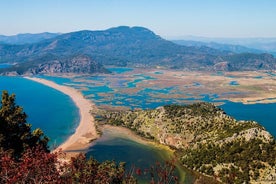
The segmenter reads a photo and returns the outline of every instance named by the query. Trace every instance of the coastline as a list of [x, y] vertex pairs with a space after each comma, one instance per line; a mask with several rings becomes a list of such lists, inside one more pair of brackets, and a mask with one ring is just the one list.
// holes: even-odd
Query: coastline
[[[136, 134], [137, 133], [125, 127], [119, 126], [115, 126], [107, 124], [105, 124], [100, 126], [101, 131], [109, 131], [110, 134], [114, 134], [120, 137], [128, 139], [138, 143], [141, 144], [165, 150], [171, 154], [173, 154], [175, 150], [171, 149], [169, 146], [161, 144], [161, 143], [150, 140]], [[117, 133], [120, 132], [119, 134]]]
[[80, 92], [73, 88], [57, 84], [51, 81], [44, 79], [32, 77], [23, 77], [26, 79], [34, 81], [55, 89], [70, 97], [73, 101], [79, 110], [80, 117], [80, 121], [75, 131], [65, 142], [60, 145], [54, 150], [53, 151], [61, 150], [65, 152], [67, 156], [73, 156], [81, 152], [83, 152], [90, 147], [91, 143], [91, 141], [98, 138], [99, 136], [96, 130], [95, 121], [93, 117], [90, 113], [90, 111], [97, 107], [90, 101], [84, 98], [82, 94]]

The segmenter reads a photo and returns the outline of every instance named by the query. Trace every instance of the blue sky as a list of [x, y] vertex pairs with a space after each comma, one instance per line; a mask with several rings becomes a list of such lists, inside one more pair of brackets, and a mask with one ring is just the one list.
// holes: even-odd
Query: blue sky
[[212, 37], [276, 37], [276, 0], [0, 0], [0, 34], [5, 35], [12, 35], [20, 33], [59, 32], [65, 33], [80, 30], [101, 30], [122, 25], [147, 27], [164, 38], [178, 38], [189, 35]]

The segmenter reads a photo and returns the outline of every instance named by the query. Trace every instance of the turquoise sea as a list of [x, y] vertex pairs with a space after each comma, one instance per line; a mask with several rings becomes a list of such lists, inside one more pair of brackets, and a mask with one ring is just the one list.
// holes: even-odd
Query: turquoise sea
[[8, 68], [12, 66], [11, 64], [5, 63], [1, 63], [0, 65], [0, 69], [3, 68]]
[[50, 138], [50, 142], [51, 146], [55, 146], [60, 144], [67, 139], [70, 135], [74, 133], [74, 128], [78, 125], [79, 119], [79, 112], [71, 98], [56, 90], [35, 82], [19, 77], [8, 77], [0, 76], [0, 91], [7, 90], [11, 95], [12, 93], [16, 94], [16, 103], [22, 107], [28, 116], [27, 122], [31, 124], [33, 128], [41, 128], [46, 135]]

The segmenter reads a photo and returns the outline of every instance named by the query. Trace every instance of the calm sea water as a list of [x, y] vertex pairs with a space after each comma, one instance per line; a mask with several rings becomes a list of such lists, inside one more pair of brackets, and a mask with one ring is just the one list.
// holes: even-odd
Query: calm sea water
[[236, 103], [227, 101], [224, 105], [220, 107], [229, 115], [237, 119], [238, 120], [252, 120], [256, 121], [266, 128], [276, 139], [276, 103], [262, 104], [248, 104]]
[[56, 90], [32, 81], [23, 78], [17, 77], [8, 77], [0, 76], [0, 91], [7, 90], [11, 95], [12, 93], [16, 94], [16, 103], [22, 107], [28, 116], [28, 123], [32, 124], [32, 128], [41, 128], [46, 135], [50, 138], [50, 142], [51, 146], [55, 146], [65, 141], [70, 135], [74, 133], [74, 128], [78, 125], [79, 119], [79, 113], [71, 98]]
[[0, 69], [7, 68], [11, 67], [12, 65], [13, 64], [5, 63], [1, 63], [0, 65]]

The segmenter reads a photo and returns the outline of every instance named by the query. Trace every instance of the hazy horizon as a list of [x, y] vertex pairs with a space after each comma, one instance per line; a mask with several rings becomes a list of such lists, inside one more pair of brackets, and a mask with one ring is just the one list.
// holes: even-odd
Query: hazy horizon
[[150, 1], [144, 0], [135, 0], [131, 1], [127, 0], [92, 0], [94, 1], [84, 0], [77, 1], [71, 0], [49, 0], [45, 1], [29, 0], [13, 0], [11, 1], [0, 1], [1, 12], [0, 17], [1, 26], [0, 35], [15, 35], [21, 33], [39, 33], [43, 32], [60, 33], [72, 32], [82, 30], [102, 30], [123, 25], [132, 26], [140, 26], [148, 28], [164, 38], [170, 39], [192, 35], [203, 37], [228, 38], [276, 37], [276, 26], [275, 22], [276, 12], [276, 1], [272, 0], [261, 1], [257, 0], [195, 0], [191, 1], [187, 0], [173, 0], [169, 1], [163, 0], [154, 0]]
[[[190, 40], [188, 39], [195, 40], [200, 40], [204, 39], [209, 40], [230, 39], [228, 40], [239, 39], [276, 39], [276, 36], [272, 37], [218, 37], [195, 35], [183, 35], [168, 37], [160, 35], [158, 36], [162, 36], [160, 37], [170, 40], [182, 40], [180, 39], [186, 40]], [[5, 36], [9, 37], [21, 35], [36, 34], [41, 34], [45, 33], [54, 34], [64, 34], [73, 32], [84, 31], [103, 31], [112, 28], [116, 28], [114, 27], [109, 27], [111, 28], [104, 29], [86, 30], [78, 30], [67, 32], [50, 32], [46, 31], [38, 32], [24, 32], [11, 35], [8, 35], [0, 34], [0, 36]], [[118, 26], [115, 27], [126, 26], [128, 25], [126, 25], [120, 25]], [[128, 26], [131, 27], [137, 27], [137, 26]], [[150, 30], [152, 31], [157, 34], [154, 30]], [[142, 27], [143, 26], [139, 26], [138, 27]], [[145, 28], [147, 28], [146, 26]]]

